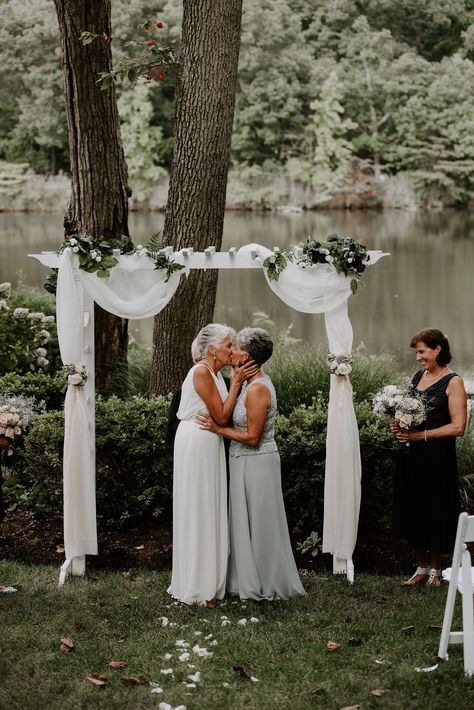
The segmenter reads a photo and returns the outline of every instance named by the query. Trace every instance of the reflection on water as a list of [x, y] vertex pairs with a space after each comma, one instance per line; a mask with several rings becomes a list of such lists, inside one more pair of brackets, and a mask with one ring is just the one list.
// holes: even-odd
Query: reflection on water
[[[225, 220], [223, 249], [254, 242], [270, 247], [286, 247], [304, 240], [308, 237], [323, 238], [335, 232], [356, 237], [371, 249], [379, 249], [392, 253], [366, 272], [365, 283], [350, 300], [349, 308], [354, 331], [354, 348], [363, 343], [368, 353], [393, 352], [407, 368], [414, 359], [408, 344], [413, 333], [423, 327], [431, 326], [441, 328], [450, 338], [454, 355], [453, 366], [471, 375], [474, 368], [471, 305], [473, 300], [474, 246], [474, 215], [447, 211], [433, 213], [405, 212], [361, 212], [335, 211], [321, 213], [269, 214], [228, 213]], [[251, 322], [254, 311], [264, 311], [282, 329], [293, 323], [293, 335], [319, 345], [325, 352], [326, 344], [323, 317], [302, 314], [285, 305], [271, 292], [260, 271], [226, 271], [220, 274], [215, 319], [239, 328]], [[28, 253], [56, 249], [62, 238], [62, 215], [0, 214], [0, 282], [7, 280], [17, 283], [20, 270], [24, 284], [38, 286], [43, 282], [48, 270], [36, 261], [27, 257]], [[135, 243], [146, 243], [148, 236], [163, 228], [163, 214], [133, 214], [130, 218], [130, 230]], [[140, 342], [151, 344], [152, 320], [130, 323], [131, 332]]]

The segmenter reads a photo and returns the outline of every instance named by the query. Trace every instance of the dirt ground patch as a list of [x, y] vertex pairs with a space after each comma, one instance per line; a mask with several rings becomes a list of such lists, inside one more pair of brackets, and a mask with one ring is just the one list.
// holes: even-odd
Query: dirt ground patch
[[[89, 568], [96, 568], [114, 570], [126, 570], [135, 568], [162, 569], [171, 568], [171, 529], [161, 528], [155, 523], [146, 522], [141, 525], [124, 529], [98, 530], [98, 542], [99, 554], [95, 556], [88, 556], [87, 563]], [[27, 564], [51, 564], [60, 566], [65, 559], [63, 544], [63, 520], [61, 515], [39, 516], [27, 510], [15, 510], [5, 512], [5, 517], [0, 523], [0, 558], [11, 559]]]

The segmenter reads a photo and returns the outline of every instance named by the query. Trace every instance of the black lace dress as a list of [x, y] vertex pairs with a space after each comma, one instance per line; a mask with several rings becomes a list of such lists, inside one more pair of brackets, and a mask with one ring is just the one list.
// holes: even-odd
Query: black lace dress
[[[398, 453], [394, 489], [393, 531], [396, 537], [405, 540], [417, 549], [440, 553], [452, 553], [460, 508], [460, 498], [456, 454], [456, 441], [454, 437], [444, 439], [410, 442], [409, 447], [401, 446]], [[423, 430], [436, 429], [451, 422], [448, 406], [447, 385], [456, 373], [449, 373], [424, 391], [427, 400], [428, 414], [426, 422], [416, 429]], [[411, 387], [416, 388], [424, 371], [418, 371], [412, 378]]]

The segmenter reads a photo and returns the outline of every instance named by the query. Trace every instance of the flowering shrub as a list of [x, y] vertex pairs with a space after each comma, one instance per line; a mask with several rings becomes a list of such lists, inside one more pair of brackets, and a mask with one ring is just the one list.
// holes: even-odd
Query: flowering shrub
[[8, 442], [8, 456], [13, 454], [15, 444], [19, 437], [23, 436], [26, 429], [38, 414], [36, 402], [33, 398], [29, 398], [22, 396], [10, 396], [0, 395], [0, 437], [5, 438]]
[[[26, 304], [18, 307], [18, 294], [12, 291], [10, 283], [2, 283], [0, 287], [0, 334], [0, 375], [14, 370], [19, 373], [32, 372], [51, 372], [56, 370], [58, 357], [58, 349], [55, 319], [54, 315], [34, 310], [27, 306], [29, 297], [22, 292], [20, 300]], [[34, 294], [31, 298], [33, 307], [36, 306]]]

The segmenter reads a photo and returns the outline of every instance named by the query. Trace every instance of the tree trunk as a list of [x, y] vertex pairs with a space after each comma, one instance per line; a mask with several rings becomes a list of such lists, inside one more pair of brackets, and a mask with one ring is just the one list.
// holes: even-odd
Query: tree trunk
[[[163, 237], [165, 245], [171, 245], [176, 250], [190, 246], [199, 251], [211, 245], [221, 248], [238, 64], [240, 43], [242, 0], [183, 0], [182, 37], [183, 47], [176, 88], [174, 148]], [[190, 344], [200, 328], [213, 319], [218, 271], [192, 271], [188, 279], [183, 278], [176, 295], [164, 310], [155, 317], [153, 338], [154, 348], [150, 389], [152, 394], [164, 394], [174, 390], [180, 385], [191, 363]]]
[[[64, 220], [65, 234], [96, 235], [112, 241], [128, 234], [128, 202], [127, 169], [120, 134], [120, 126], [114, 87], [106, 91], [100, 91], [97, 82], [98, 72], [108, 70], [112, 64], [110, 47], [97, 40], [84, 48], [79, 40], [81, 31], [111, 34], [111, 0], [55, 0], [60, 32], [62, 63], [69, 143], [71, 182], [71, 194]], [[128, 341], [128, 321], [109, 314], [95, 305], [95, 334], [96, 386], [98, 392], [109, 394], [121, 387], [117, 373], [126, 361]]]

